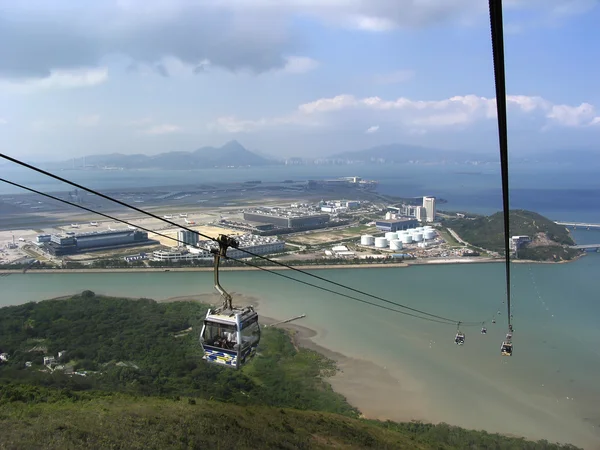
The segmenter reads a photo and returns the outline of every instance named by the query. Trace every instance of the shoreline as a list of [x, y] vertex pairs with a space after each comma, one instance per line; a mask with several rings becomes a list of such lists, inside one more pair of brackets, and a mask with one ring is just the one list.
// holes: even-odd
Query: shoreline
[[[335, 375], [323, 378], [334, 391], [342, 395], [350, 405], [358, 409], [361, 418], [375, 420], [391, 420], [399, 422], [407, 422], [418, 420], [435, 423], [427, 418], [421, 396], [415, 386], [418, 380], [411, 380], [408, 374], [400, 376], [394, 375], [384, 367], [367, 360], [349, 356], [319, 344], [313, 340], [321, 334], [316, 330], [301, 324], [300, 320], [288, 323], [280, 323], [284, 318], [273, 318], [260, 313], [260, 299], [249, 295], [233, 293], [238, 304], [245, 306], [252, 305], [259, 313], [261, 326], [274, 326], [288, 332], [294, 346], [314, 351], [335, 362], [337, 369]], [[218, 293], [208, 293], [189, 296], [177, 296], [157, 301], [160, 302], [193, 301], [212, 305], [221, 301]], [[390, 396], [390, 392], [401, 395], [404, 401], [400, 402]]]
[[[249, 271], [267, 269], [271, 271], [290, 270], [297, 269], [301, 270], [354, 269], [399, 268], [406, 268], [411, 266], [477, 264], [499, 263], [504, 262], [504, 258], [468, 258], [462, 259], [454, 258], [420, 259], [396, 263], [332, 264], [300, 265], [293, 265], [291, 269], [287, 267], [277, 266], [239, 267], [220, 267], [220, 272]], [[0, 269], [0, 273], [10, 274], [14, 273], [29, 274], [60, 273], [70, 274], [81, 273], [124, 273], [173, 272], [213, 272], [213, 267], [193, 267], [155, 268], [146, 267], [142, 268], [104, 268], [52, 269], [30, 269], [25, 272], [21, 269]], [[521, 264], [563, 264], [575, 262], [586, 255], [582, 254], [571, 260], [559, 261], [511, 260], [512, 263]]]
[[[334, 350], [319, 342], [327, 333], [326, 329], [322, 330], [304, 325], [300, 320], [290, 323], [277, 323], [275, 327], [287, 331], [294, 346], [311, 350], [334, 361], [337, 369], [335, 375], [323, 377], [323, 381], [330, 384], [331, 388], [345, 398], [348, 403], [359, 411], [361, 419], [400, 422], [420, 421], [435, 424], [443, 422], [468, 429], [484, 429], [490, 433], [496, 433], [507, 436], [520, 437], [533, 441], [544, 438], [532, 433], [522, 433], [515, 434], [502, 431], [494, 426], [474, 427], [437, 417], [427, 397], [426, 387], [407, 370], [394, 367], [388, 368], [379, 363], [364, 359]], [[217, 292], [183, 296], [165, 297], [153, 300], [159, 303], [182, 301], [196, 302], [211, 305], [220, 304], [220, 296]], [[275, 318], [263, 315], [260, 310], [262, 298], [231, 291], [240, 306], [253, 305], [260, 316], [259, 323], [265, 327], [278, 322]], [[49, 300], [56, 300], [71, 297], [62, 295]], [[123, 297], [138, 301], [139, 297]]]

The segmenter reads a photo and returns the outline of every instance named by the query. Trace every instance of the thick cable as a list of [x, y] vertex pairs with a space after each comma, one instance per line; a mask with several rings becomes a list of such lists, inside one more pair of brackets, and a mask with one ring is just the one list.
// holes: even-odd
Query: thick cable
[[489, 7], [495, 83], [498, 129], [501, 169], [504, 228], [505, 264], [506, 281], [507, 311], [508, 328], [511, 329], [511, 294], [510, 271], [511, 267], [510, 260], [510, 220], [509, 197], [509, 175], [508, 152], [507, 110], [506, 91], [506, 85], [504, 61], [504, 49], [502, 7], [502, 0], [489, 0]]
[[[124, 202], [92, 189], [59, 176], [7, 155], [0, 153], [0, 157], [7, 160], [57, 180], [78, 188], [110, 201], [111, 201], [125, 207], [170, 224], [176, 227], [185, 228], [175, 222], [169, 220]], [[200, 236], [212, 241], [216, 241], [217, 239], [190, 229], [187, 230], [192, 231]]]

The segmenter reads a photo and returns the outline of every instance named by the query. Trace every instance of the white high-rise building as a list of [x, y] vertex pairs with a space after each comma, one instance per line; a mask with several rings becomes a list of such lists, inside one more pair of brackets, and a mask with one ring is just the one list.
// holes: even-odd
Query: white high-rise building
[[423, 197], [423, 208], [425, 208], [426, 212], [426, 221], [429, 222], [433, 222], [435, 221], [436, 213], [436, 202], [435, 197]]
[[186, 245], [194, 246], [198, 243], [199, 239], [199, 235], [189, 230], [181, 229], [178, 232], [178, 236], [179, 246]]
[[417, 206], [415, 209], [415, 215], [416, 219], [420, 222], [426, 222], [427, 220], [427, 211], [425, 207]]

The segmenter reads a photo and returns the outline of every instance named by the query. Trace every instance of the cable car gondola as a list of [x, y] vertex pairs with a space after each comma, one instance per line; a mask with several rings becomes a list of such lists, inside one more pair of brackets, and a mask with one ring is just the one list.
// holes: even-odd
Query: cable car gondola
[[460, 331], [460, 321], [457, 328], [457, 333], [455, 337], [455, 343], [458, 345], [463, 345], [465, 342], [465, 335], [464, 333]]
[[258, 321], [259, 317], [251, 305], [241, 308], [232, 306], [232, 296], [221, 287], [219, 280], [219, 265], [221, 257], [226, 258], [227, 247], [237, 248], [238, 244], [234, 239], [225, 235], [219, 235], [217, 241], [219, 245], [218, 249], [211, 250], [214, 256], [214, 279], [215, 289], [220, 293], [223, 300], [223, 305], [215, 310], [208, 310], [202, 329], [200, 339], [204, 354], [203, 359], [208, 362], [238, 369], [246, 363], [255, 355], [260, 338], [260, 327]]
[[511, 341], [507, 339], [507, 341], [502, 342], [501, 349], [501, 355], [504, 356], [512, 356], [513, 349], [513, 345]]

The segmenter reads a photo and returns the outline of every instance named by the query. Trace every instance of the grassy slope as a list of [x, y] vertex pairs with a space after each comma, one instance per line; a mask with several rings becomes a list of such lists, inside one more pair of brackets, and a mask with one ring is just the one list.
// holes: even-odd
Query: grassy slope
[[[521, 258], [532, 259], [551, 259], [556, 260], [569, 259], [575, 256], [578, 252], [571, 249], [565, 249], [561, 245], [574, 245], [574, 241], [564, 227], [557, 225], [552, 221], [539, 214], [524, 210], [510, 210], [510, 236], [521, 235], [532, 237], [542, 232], [556, 245], [533, 248], [518, 252]], [[446, 221], [445, 225], [458, 233], [461, 238], [473, 245], [494, 251], [504, 252], [504, 229], [503, 214], [499, 212], [490, 216], [480, 216], [474, 219], [453, 219]]]
[[92, 448], [133, 449], [197, 448], [246, 449], [269, 448], [289, 449], [360, 448], [387, 449], [513, 449], [517, 450], [572, 448], [576, 447], [560, 447], [542, 442], [536, 443], [479, 432], [469, 431], [443, 424], [435, 426], [417, 423], [399, 424], [362, 420], [329, 413], [257, 406], [240, 406], [205, 400], [194, 400], [195, 404], [186, 399], [134, 398], [113, 395], [105, 398], [95, 398], [87, 401], [47, 403], [28, 405], [18, 402], [5, 405], [0, 410], [0, 426], [3, 431], [0, 448], [34, 448], [59, 449]]

